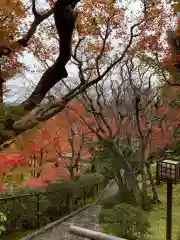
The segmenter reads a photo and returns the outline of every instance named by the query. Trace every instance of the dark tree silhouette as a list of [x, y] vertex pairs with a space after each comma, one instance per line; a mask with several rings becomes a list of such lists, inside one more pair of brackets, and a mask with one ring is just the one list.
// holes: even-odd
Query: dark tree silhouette
[[59, 55], [54, 64], [47, 69], [41, 78], [38, 84], [33, 92], [25, 102], [21, 103], [25, 110], [31, 110], [37, 106], [42, 100], [45, 96], [48, 91], [58, 82], [62, 79], [67, 77], [68, 75], [65, 67], [71, 57], [72, 41], [72, 37], [73, 31], [75, 27], [75, 23], [77, 18], [77, 14], [74, 10], [74, 8], [79, 1], [80, 0], [70, 1], [57, 0], [54, 7], [54, 15], [55, 23], [59, 37]]

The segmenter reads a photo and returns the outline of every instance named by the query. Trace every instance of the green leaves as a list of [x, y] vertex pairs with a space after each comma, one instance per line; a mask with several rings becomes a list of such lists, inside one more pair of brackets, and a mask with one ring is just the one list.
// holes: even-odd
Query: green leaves
[[6, 216], [2, 213], [0, 211], [0, 221], [3, 222], [7, 221], [7, 220]]
[[4, 226], [2, 225], [1, 224], [7, 221], [7, 219], [5, 215], [1, 212], [0, 213], [0, 234], [1, 236], [2, 232], [6, 230]]
[[143, 211], [128, 204], [123, 203], [121, 204], [116, 205], [111, 209], [105, 209], [101, 215], [101, 220], [103, 231], [109, 234], [110, 234], [127, 239], [135, 240], [139, 239], [143, 240], [147, 238], [150, 225], [147, 218], [145, 216], [143, 212]]
[[180, 152], [180, 127], [178, 127], [174, 136], [170, 149], [175, 153], [172, 154], [178, 157], [176, 158], [179, 158]]
[[108, 140], [102, 140], [104, 141], [99, 141], [94, 144], [93, 161], [94, 159], [95, 164], [99, 166], [101, 173], [107, 174], [107, 173], [111, 176], [116, 173], [117, 170], [119, 173], [120, 167], [120, 163], [121, 159], [126, 159], [134, 170], [138, 170], [137, 169], [139, 165], [139, 152], [134, 148], [128, 145], [118, 143], [118, 147], [119, 151], [121, 154], [118, 155], [114, 153], [111, 149], [111, 144], [115, 144]]
[[20, 119], [25, 113], [24, 109], [21, 107], [17, 106], [13, 106], [2, 104], [0, 104], [0, 144], [3, 143], [11, 137], [15, 136], [16, 134], [16, 133], [12, 128], [12, 126], [15, 121]]

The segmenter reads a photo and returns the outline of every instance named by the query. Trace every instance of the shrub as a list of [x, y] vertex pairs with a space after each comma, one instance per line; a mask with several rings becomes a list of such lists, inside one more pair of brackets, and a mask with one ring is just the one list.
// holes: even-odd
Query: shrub
[[24, 109], [22, 107], [16, 106], [12, 106], [8, 104], [0, 103], [0, 139], [0, 144], [4, 143], [7, 140], [11, 137], [15, 136], [17, 132], [12, 129], [12, 125], [14, 122], [15, 121], [20, 119], [25, 113]]
[[104, 209], [110, 209], [116, 205], [120, 203], [120, 194], [118, 191], [118, 193], [112, 196], [105, 198], [101, 200], [101, 204]]
[[32, 229], [38, 228], [37, 227], [38, 220], [40, 220], [40, 227], [63, 216], [78, 208], [82, 207], [85, 199], [91, 198], [95, 194], [94, 189], [97, 189], [96, 186], [101, 184], [103, 177], [97, 174], [89, 174], [86, 176], [82, 176], [77, 180], [72, 181], [72, 180], [50, 183], [46, 188], [26, 188], [16, 189], [12, 194], [5, 193], [0, 195], [0, 198], [5, 197], [5, 199], [0, 199], [0, 209], [4, 209], [3, 210], [9, 221], [5, 225], [7, 233], [21, 229], [19, 228]]
[[176, 131], [174, 138], [171, 144], [170, 149], [174, 151], [174, 154], [178, 156], [180, 155], [180, 138], [179, 140], [180, 132], [180, 126]]
[[81, 176], [78, 180], [70, 181], [72, 180], [66, 181], [53, 183], [51, 184], [47, 187], [48, 191], [52, 192], [53, 190], [53, 194], [51, 194], [47, 193], [46, 196], [49, 202], [53, 204], [48, 208], [44, 214], [44, 215], [49, 216], [50, 220], [52, 221], [58, 218], [58, 216], [62, 216], [84, 205], [84, 193], [86, 197], [86, 198], [90, 198], [94, 196], [95, 195], [94, 188], [95, 190], [95, 185], [100, 183], [103, 179], [101, 175], [97, 174], [88, 174]]
[[1, 233], [5, 231], [4, 222], [8, 221], [7, 220], [6, 216], [1, 212], [0, 213], [0, 235], [3, 234]]
[[83, 186], [87, 186], [87, 183], [90, 187], [91, 186], [98, 183], [103, 182], [103, 176], [97, 173], [92, 173], [90, 174], [82, 175], [77, 181], [77, 183], [80, 187], [80, 185]]
[[139, 209], [127, 204], [123, 203], [121, 204], [116, 205], [110, 209], [104, 209], [102, 213], [100, 215], [100, 221], [103, 232], [110, 234], [127, 239], [131, 240], [142, 239], [146, 239], [148, 235], [150, 225], [142, 210]]
[[180, 225], [179, 227], [176, 240], [180, 240]]

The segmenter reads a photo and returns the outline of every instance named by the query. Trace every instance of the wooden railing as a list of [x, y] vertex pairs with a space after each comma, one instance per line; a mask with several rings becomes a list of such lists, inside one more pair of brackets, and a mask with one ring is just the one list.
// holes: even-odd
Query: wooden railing
[[[0, 198], [0, 209], [7, 217], [8, 221], [5, 223], [6, 233], [10, 233], [18, 230], [23, 227], [30, 229], [38, 229], [45, 225], [73, 212], [74, 211], [81, 208], [89, 203], [89, 199], [95, 199], [99, 194], [104, 187], [106, 183], [102, 182], [101, 183], [97, 183], [87, 187], [79, 187], [76, 192], [72, 191], [61, 190], [41, 192], [15, 196], [11, 196], [3, 198]], [[32, 227], [30, 226], [32, 223]]]

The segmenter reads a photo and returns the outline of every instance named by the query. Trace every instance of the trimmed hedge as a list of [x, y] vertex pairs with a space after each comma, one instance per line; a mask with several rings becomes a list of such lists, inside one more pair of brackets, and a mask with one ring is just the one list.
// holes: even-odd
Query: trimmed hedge
[[98, 195], [100, 189], [104, 188], [105, 184], [103, 176], [95, 173], [93, 174], [87, 174], [82, 176], [77, 180], [70, 181], [55, 182], [50, 184], [45, 188], [30, 188], [18, 189], [12, 193], [6, 193], [0, 194], [0, 208], [7, 217], [7, 224], [5, 222], [6, 234], [16, 231], [22, 228], [27, 229], [35, 229], [58, 219], [67, 214], [84, 206], [89, 198], [93, 198]]

